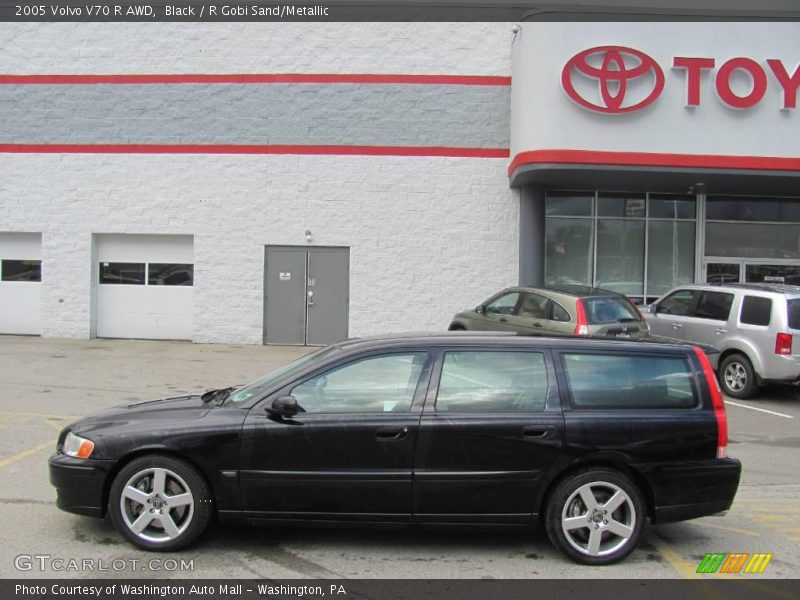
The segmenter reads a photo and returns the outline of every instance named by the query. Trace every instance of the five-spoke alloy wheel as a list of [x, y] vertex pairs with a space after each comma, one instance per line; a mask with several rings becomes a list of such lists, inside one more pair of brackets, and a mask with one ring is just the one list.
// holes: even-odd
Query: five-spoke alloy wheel
[[620, 472], [608, 469], [592, 469], [579, 472], [561, 482], [551, 496], [546, 509], [545, 524], [548, 535], [556, 547], [577, 562], [596, 565], [609, 564], [620, 560], [633, 550], [638, 542], [646, 515], [640, 492], [634, 483]]
[[194, 468], [184, 461], [169, 456], [151, 455], [136, 459], [124, 467], [116, 477], [112, 486], [109, 502], [110, 513], [116, 527], [128, 540], [138, 547], [150, 550], [176, 550], [189, 544], [206, 529], [212, 513], [209, 488], [205, 481]]

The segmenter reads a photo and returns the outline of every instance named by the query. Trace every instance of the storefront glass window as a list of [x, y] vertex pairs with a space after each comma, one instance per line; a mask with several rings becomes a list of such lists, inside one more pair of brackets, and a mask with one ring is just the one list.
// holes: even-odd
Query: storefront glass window
[[610, 219], [597, 219], [597, 259], [595, 284], [600, 287], [628, 295], [640, 295], [644, 293], [643, 277], [644, 273], [644, 244], [645, 224], [644, 220]]
[[800, 198], [776, 198], [708, 196], [706, 203], [706, 220], [741, 221], [749, 221], [783, 223], [790, 222], [800, 223]]
[[547, 192], [545, 282], [549, 285], [585, 283], [627, 294], [636, 303], [649, 302], [674, 286], [694, 281], [695, 263], [697, 201], [695, 196], [682, 194], [611, 192]]
[[585, 192], [548, 192], [546, 199], [546, 216], [591, 216], [594, 194]]
[[651, 220], [648, 224], [647, 283], [647, 296], [659, 296], [676, 286], [694, 282], [695, 241], [696, 233], [695, 222], [691, 221], [659, 220]]
[[546, 268], [545, 277], [547, 285], [582, 284], [592, 284], [592, 254], [593, 248], [592, 219], [566, 218], [546, 218]]
[[707, 222], [706, 227], [706, 247], [705, 252], [707, 256], [756, 258], [784, 258], [793, 259], [800, 258], [800, 226], [791, 224], [755, 223]]
[[645, 194], [621, 193], [601, 193], [598, 195], [597, 214], [601, 217], [640, 218], [645, 218]]

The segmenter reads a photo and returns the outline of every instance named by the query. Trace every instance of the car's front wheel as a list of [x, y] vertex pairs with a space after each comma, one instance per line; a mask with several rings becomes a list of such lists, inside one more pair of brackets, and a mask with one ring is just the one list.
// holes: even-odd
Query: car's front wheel
[[745, 399], [753, 397], [758, 391], [757, 385], [755, 379], [755, 372], [749, 359], [741, 354], [731, 354], [723, 360], [719, 368], [719, 380], [723, 393], [731, 397], [738, 399]]
[[552, 493], [545, 512], [545, 527], [549, 538], [556, 548], [578, 563], [590, 565], [605, 565], [614, 563], [624, 558], [637, 546], [646, 516], [645, 506], [639, 489], [627, 476], [615, 470], [598, 468], [580, 471], [561, 482]]
[[140, 548], [153, 551], [174, 551], [185, 547], [190, 544], [206, 530], [213, 512], [213, 506], [209, 486], [197, 470], [185, 461], [170, 456], [158, 455], [149, 455], [135, 459], [120, 470], [113, 482], [109, 496], [109, 512], [116, 528], [129, 542]]

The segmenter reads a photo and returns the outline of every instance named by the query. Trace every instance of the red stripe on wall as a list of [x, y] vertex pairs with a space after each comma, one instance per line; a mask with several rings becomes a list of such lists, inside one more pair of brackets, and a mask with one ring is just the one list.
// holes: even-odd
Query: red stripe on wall
[[476, 158], [508, 158], [511, 152], [506, 148], [425, 147], [393, 146], [308, 145], [170, 145], [148, 144], [0, 144], [0, 153], [135, 154], [245, 154], [348, 155], [383, 156], [453, 157]]
[[566, 164], [687, 168], [756, 170], [775, 171], [800, 171], [800, 158], [752, 156], [678, 154], [666, 153], [613, 152], [578, 150], [536, 150], [518, 153], [514, 158], [508, 170], [510, 177], [518, 167], [528, 164]]
[[65, 85], [100, 84], [277, 84], [283, 83], [308, 84], [418, 84], [443, 85], [509, 86], [512, 78], [501, 76], [429, 75], [375, 74], [161, 74], [149, 75], [0, 75], [0, 84], [32, 84]]

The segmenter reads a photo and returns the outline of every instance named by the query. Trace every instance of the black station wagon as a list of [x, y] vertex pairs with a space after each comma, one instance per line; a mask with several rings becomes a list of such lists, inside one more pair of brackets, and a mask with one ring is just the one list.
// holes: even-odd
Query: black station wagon
[[66, 511], [99, 517], [108, 512], [120, 533], [138, 548], [173, 551], [195, 541], [213, 518], [258, 522], [327, 521], [443, 525], [492, 524], [528, 527], [541, 520], [554, 545], [572, 559], [585, 564], [609, 564], [634, 550], [646, 519], [659, 524], [719, 513], [729, 509], [738, 486], [741, 464], [726, 456], [727, 430], [724, 403], [706, 355], [698, 347], [626, 341], [535, 337], [498, 334], [451, 333], [351, 340], [318, 350], [244, 387], [215, 390], [198, 395], [134, 403], [85, 418], [62, 430], [50, 463], [50, 479], [58, 491], [58, 506]]

